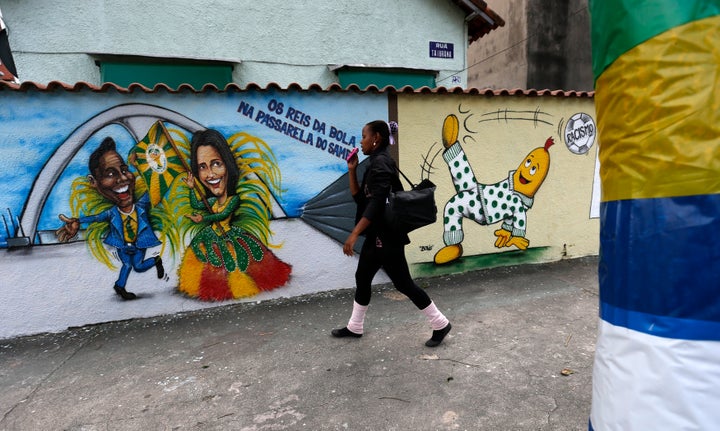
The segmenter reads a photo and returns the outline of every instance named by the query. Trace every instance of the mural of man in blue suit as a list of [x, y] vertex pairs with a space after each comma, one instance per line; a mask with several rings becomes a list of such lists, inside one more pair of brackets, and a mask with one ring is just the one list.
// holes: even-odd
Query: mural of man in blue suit
[[122, 265], [119, 276], [114, 286], [115, 291], [124, 301], [138, 298], [135, 294], [126, 290], [126, 285], [130, 271], [143, 272], [156, 267], [158, 278], [163, 278], [165, 273], [160, 256], [145, 259], [146, 250], [161, 244], [153, 231], [149, 218], [150, 204], [148, 193], [136, 201], [134, 197], [135, 177], [128, 169], [127, 164], [116, 150], [116, 145], [112, 137], [106, 137], [89, 158], [89, 182], [102, 196], [114, 204], [112, 208], [97, 214], [71, 218], [60, 214], [60, 219], [66, 224], [55, 232], [60, 241], [65, 242], [74, 237], [83, 223], [105, 222], [109, 223], [109, 231], [103, 242], [115, 248]]

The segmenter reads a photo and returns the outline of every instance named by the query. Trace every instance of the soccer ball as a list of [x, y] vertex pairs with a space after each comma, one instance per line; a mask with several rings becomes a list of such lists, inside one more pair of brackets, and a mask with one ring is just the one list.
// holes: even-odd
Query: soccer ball
[[588, 114], [582, 113], [575, 113], [568, 121], [565, 128], [565, 142], [568, 149], [575, 154], [586, 154], [590, 149], [595, 141], [597, 130], [594, 120]]

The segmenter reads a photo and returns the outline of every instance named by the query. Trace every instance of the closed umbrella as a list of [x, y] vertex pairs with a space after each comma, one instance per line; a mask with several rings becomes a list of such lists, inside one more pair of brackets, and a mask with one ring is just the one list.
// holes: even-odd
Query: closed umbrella
[[15, 82], [18, 82], [16, 69], [9, 43], [8, 34], [8, 30], [2, 16], [2, 12], [0, 10], [0, 80]]

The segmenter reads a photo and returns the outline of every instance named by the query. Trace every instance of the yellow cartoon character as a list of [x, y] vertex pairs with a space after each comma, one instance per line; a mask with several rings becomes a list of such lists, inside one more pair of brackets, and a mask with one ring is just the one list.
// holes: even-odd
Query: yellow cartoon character
[[442, 137], [444, 148], [443, 157], [448, 165], [456, 193], [445, 205], [443, 222], [444, 226], [443, 238], [445, 246], [435, 254], [434, 260], [435, 264], [444, 264], [454, 261], [463, 255], [462, 242], [464, 238], [462, 227], [462, 218], [468, 218], [483, 226], [502, 222], [501, 228], [493, 232], [497, 238], [494, 245], [498, 248], [514, 246], [524, 250], [529, 246], [529, 240], [525, 238], [526, 226], [526, 211], [531, 208], [536, 193], [546, 177], [549, 169], [550, 159], [548, 148], [555, 143], [552, 138], [548, 138], [544, 146], [536, 148], [527, 155], [516, 170], [509, 172], [508, 178], [491, 185], [479, 184], [458, 140], [459, 122], [455, 115], [448, 115], [443, 124]]

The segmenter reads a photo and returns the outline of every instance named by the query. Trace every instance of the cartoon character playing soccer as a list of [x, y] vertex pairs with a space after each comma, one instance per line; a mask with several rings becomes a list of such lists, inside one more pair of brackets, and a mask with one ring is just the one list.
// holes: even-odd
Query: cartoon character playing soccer
[[529, 245], [529, 240], [525, 238], [526, 228], [526, 212], [532, 207], [535, 195], [547, 176], [550, 162], [549, 147], [554, 144], [553, 138], [548, 138], [543, 147], [533, 149], [524, 159], [516, 169], [509, 172], [508, 178], [494, 184], [479, 184], [458, 140], [459, 122], [456, 116], [451, 114], [446, 117], [443, 124], [442, 137], [444, 148], [443, 157], [448, 165], [456, 193], [445, 205], [443, 222], [444, 226], [443, 238], [445, 246], [434, 255], [435, 264], [447, 264], [461, 257], [463, 253], [462, 242], [464, 238], [462, 222], [465, 217], [481, 225], [489, 225], [502, 222], [501, 228], [493, 232], [497, 238], [494, 245], [498, 248], [514, 246], [524, 251]]

